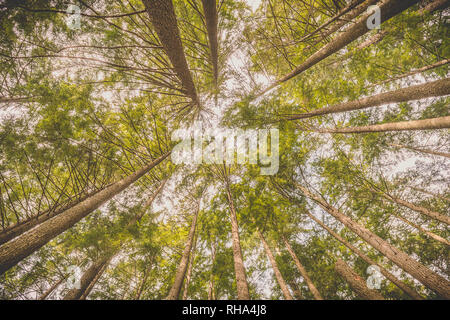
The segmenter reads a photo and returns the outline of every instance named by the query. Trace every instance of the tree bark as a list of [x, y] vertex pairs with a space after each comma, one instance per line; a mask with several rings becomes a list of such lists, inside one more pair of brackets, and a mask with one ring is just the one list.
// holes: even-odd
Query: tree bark
[[103, 266], [96, 275], [89, 285], [85, 290], [79, 299], [80, 300], [86, 300], [88, 296], [96, 284], [107, 268], [109, 264], [109, 260], [108, 262], [103, 265]]
[[286, 120], [294, 120], [308, 118], [316, 116], [357, 110], [384, 105], [390, 103], [396, 103], [427, 98], [431, 97], [442, 96], [450, 94], [450, 78], [443, 79], [419, 85], [413, 86], [368, 97], [357, 100], [342, 103], [314, 110], [311, 112], [299, 114], [289, 118]]
[[318, 219], [308, 211], [306, 211], [307, 215], [313, 220], [317, 223], [336, 239], [360, 257], [366, 262], [371, 265], [376, 265], [380, 268], [380, 272], [389, 280], [393, 283], [410, 297], [416, 300], [421, 300], [425, 299], [421, 296], [413, 289], [397, 278], [391, 273], [387, 270], [381, 265], [370, 258], [365, 254], [357, 248], [351, 244]]
[[[359, 20], [340, 35], [333, 39], [333, 41], [327, 44], [308, 58], [299, 66], [294, 70], [267, 87], [262, 92], [258, 94], [258, 96], [262, 95], [282, 83], [302, 73], [316, 64], [344, 47], [369, 31], [366, 21], [372, 14], [364, 14]], [[381, 22], [385, 22], [394, 16], [400, 13], [408, 8], [418, 2], [418, 0], [405, 0], [401, 1], [393, 0], [384, 0], [379, 5], [381, 13]]]
[[438, 221], [445, 223], [450, 226], [450, 217], [441, 214], [437, 212], [433, 211], [421, 206], [416, 205], [391, 195], [385, 192], [381, 191], [381, 195], [388, 200], [395, 203], [399, 204], [412, 210], [427, 216]]
[[44, 300], [60, 285], [67, 277], [65, 276], [63, 277], [52, 285], [47, 291], [38, 298], [38, 300]]
[[22, 234], [40, 224], [48, 220], [69, 209], [104, 189], [102, 188], [86, 195], [75, 201], [63, 205], [59, 208], [57, 208], [45, 211], [27, 220], [18, 223], [5, 229], [0, 232], [0, 245], [7, 242], [12, 239]]
[[450, 128], [450, 115], [445, 117], [433, 118], [429, 119], [419, 120], [415, 120], [398, 122], [372, 125], [357, 127], [341, 128], [331, 129], [313, 129], [312, 131], [323, 133], [340, 133], [344, 134], [357, 133], [385, 132], [392, 131], [426, 130]]
[[104, 268], [108, 263], [112, 255], [109, 255], [101, 258], [92, 264], [83, 274], [80, 280], [80, 288], [74, 288], [69, 290], [64, 297], [63, 300], [79, 300], [89, 287], [94, 281], [101, 273]]
[[393, 246], [363, 226], [357, 223], [326, 202], [324, 199], [312, 193], [307, 189], [300, 185], [296, 184], [297, 187], [308, 197], [320, 205], [323, 209], [342, 223], [390, 260], [423, 284], [443, 297], [443, 298], [450, 299], [450, 282], [444, 278], [415, 260], [402, 251]]
[[315, 286], [304, 267], [293, 250], [286, 238], [282, 234], [282, 238], [285, 245], [289, 253], [294, 261], [297, 268], [300, 273], [304, 279], [310, 290], [316, 300], [323, 300], [323, 298], [318, 290]]
[[450, 153], [442, 152], [435, 151], [427, 149], [424, 149], [413, 147], [403, 145], [393, 144], [389, 144], [390, 146], [398, 148], [402, 148], [411, 150], [422, 153], [428, 154], [445, 157], [450, 158]]
[[192, 271], [195, 257], [198, 235], [196, 235], [194, 241], [193, 246], [189, 259], [189, 266], [187, 271], [186, 278], [184, 284], [184, 288], [183, 293], [182, 300], [187, 300], [188, 291], [191, 278]]
[[191, 227], [189, 232], [187, 241], [176, 273], [174, 282], [166, 299], [169, 300], [178, 300], [181, 289], [188, 265], [188, 262], [192, 247], [193, 243], [199, 210], [199, 208], [197, 208], [196, 212], [193, 216]]
[[423, 8], [419, 10], [419, 13], [422, 14], [426, 12], [429, 13], [431, 13], [437, 10], [447, 8], [449, 5], [449, 1], [447, 0], [435, 0], [427, 5]]
[[367, 300], [384, 300], [382, 295], [376, 291], [367, 287], [365, 281], [352, 269], [342, 260], [338, 259], [335, 265], [335, 269], [346, 281], [353, 290], [361, 297]]
[[71, 208], [48, 220], [18, 237], [0, 246], [0, 274], [2, 274], [22, 260], [43, 246], [52, 239], [68, 229], [106, 202], [125, 189], [165, 159], [171, 153], [169, 152], [155, 160], [145, 167], [137, 171], [125, 178], [113, 184]]
[[194, 104], [199, 105], [199, 101], [196, 89], [187, 62], [182, 43], [172, 0], [143, 0], [147, 12], [164, 49], [179, 79], [186, 94], [190, 97]]
[[293, 298], [283, 277], [278, 267], [274, 256], [264, 237], [260, 231], [258, 229], [258, 234], [264, 247], [267, 257], [268, 257], [273, 269], [275, 276], [284, 296], [286, 300], [293, 300]]
[[217, 36], [218, 30], [218, 15], [217, 11], [216, 0], [202, 0], [203, 9], [206, 22], [206, 27], [208, 35], [209, 45], [210, 51], [210, 55], [212, 66], [215, 85], [217, 88], [218, 78], [218, 40]]

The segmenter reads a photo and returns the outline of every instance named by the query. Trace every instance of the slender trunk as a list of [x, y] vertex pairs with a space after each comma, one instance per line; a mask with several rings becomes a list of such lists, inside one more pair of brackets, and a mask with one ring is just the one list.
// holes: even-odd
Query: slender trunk
[[44, 300], [60, 285], [67, 277], [65, 276], [63, 277], [52, 285], [47, 291], [38, 298], [38, 300]]
[[357, 223], [330, 205], [322, 198], [312, 193], [301, 185], [295, 184], [306, 196], [319, 204], [323, 209], [342, 223], [347, 227], [354, 232], [382, 254], [393, 262], [420, 282], [446, 299], [450, 299], [450, 282], [444, 278], [415, 260], [402, 251], [393, 246], [363, 226]]
[[300, 273], [304, 279], [308, 286], [308, 287], [316, 300], [323, 300], [323, 299], [320, 293], [312, 281], [303, 265], [301, 263], [297, 256], [290, 245], [286, 238], [282, 234], [282, 238], [285, 245], [289, 253], [294, 261], [297, 268]]
[[192, 271], [194, 263], [195, 255], [196, 251], [196, 247], [197, 243], [198, 235], [196, 235], [194, 241], [193, 246], [189, 259], [189, 266], [187, 271], [186, 278], [184, 284], [184, 288], [183, 293], [182, 300], [187, 300], [189, 286], [191, 278]]
[[423, 8], [418, 11], [422, 14], [426, 12], [428, 13], [431, 13], [437, 10], [447, 8], [449, 5], [449, 1], [447, 0], [435, 0], [427, 5]]
[[12, 239], [22, 234], [40, 224], [75, 206], [76, 205], [106, 188], [107, 187], [97, 190], [86, 195], [75, 201], [70, 202], [58, 208], [52, 209], [42, 212], [34, 217], [24, 221], [22, 221], [14, 225], [4, 229], [0, 234], [0, 245], [7, 242]]
[[423, 153], [439, 156], [450, 158], [450, 153], [442, 152], [435, 151], [427, 149], [424, 149], [413, 147], [403, 145], [393, 144], [388, 144], [391, 146], [398, 148], [402, 148], [411, 150]]
[[[259, 95], [262, 95], [280, 84], [298, 75], [334, 53], [338, 51], [361, 36], [370, 31], [367, 27], [367, 23], [366, 22], [372, 13], [368, 14], [365, 14], [354, 24], [347, 29], [340, 35], [333, 39], [333, 41], [327, 44], [308, 58], [299, 66], [294, 70], [272, 84], [262, 91]], [[379, 5], [381, 12], [381, 22], [387, 21], [389, 19], [405, 10], [411, 6], [418, 2], [418, 0], [405, 0], [401, 1], [393, 0], [384, 0]]]
[[313, 215], [308, 211], [306, 211], [307, 215], [313, 220], [317, 223], [336, 239], [356, 254], [363, 260], [367, 263], [371, 265], [376, 265], [380, 268], [380, 272], [389, 280], [393, 283], [410, 297], [416, 300], [421, 300], [425, 299], [421, 296], [413, 289], [397, 278], [380, 264], [376, 262], [370, 258], [365, 254], [353, 245], [351, 244]]
[[447, 64], [450, 63], [450, 59], [444, 59], [433, 64], [416, 69], [411, 71], [404, 74], [399, 75], [385, 80], [368, 86], [369, 88], [380, 85], [400, 79], [423, 72], [442, 66]]
[[179, 79], [186, 94], [190, 97], [194, 104], [200, 105], [193, 79], [189, 69], [181, 40], [176, 17], [172, 0], [143, 0], [147, 12], [164, 49]]
[[293, 298], [284, 279], [283, 278], [281, 272], [278, 267], [274, 256], [270, 248], [264, 238], [262, 233], [258, 230], [258, 234], [264, 247], [266, 254], [268, 257], [273, 269], [275, 276], [284, 296], [286, 300], [293, 300]]
[[244, 263], [243, 264], [243, 259], [240, 242], [238, 223], [230, 188], [227, 176], [225, 181], [227, 196], [229, 204], [230, 210], [231, 227], [232, 231], [232, 241], [234, 264], [235, 271], [237, 290], [237, 295], [239, 300], [250, 300], [250, 298]]
[[0, 274], [2, 274], [22, 260], [43, 246], [52, 239], [68, 229], [106, 202], [125, 189], [165, 159], [171, 153], [168, 152], [148, 165], [125, 178], [115, 183], [55, 217], [42, 223], [35, 228], [8, 242], [0, 246]]
[[212, 63], [213, 73], [215, 85], [217, 88], [218, 78], [218, 40], [217, 36], [218, 30], [218, 17], [216, 4], [216, 0], [202, 0], [203, 9], [206, 22], [206, 27], [208, 35], [211, 63]]
[[436, 234], [429, 231], [414, 223], [403, 217], [398, 214], [393, 215], [405, 223], [415, 228], [421, 232], [425, 234], [431, 238], [448, 246], [450, 246], [450, 241], [447, 240]]
[[108, 260], [97, 273], [94, 278], [90, 283], [89, 285], [82, 294], [79, 300], [86, 300], [86, 299], [96, 284], [107, 268], [109, 264], [109, 262]]
[[384, 105], [390, 103], [395, 103], [446, 95], [450, 94], [450, 78], [447, 78], [423, 84], [408, 87], [397, 90], [379, 94], [369, 97], [364, 98], [314, 110], [311, 112], [299, 114], [287, 119], [289, 120], [294, 120], [308, 118], [316, 116], [357, 110]]
[[101, 272], [103, 268], [110, 260], [111, 256], [107, 256], [99, 259], [90, 266], [83, 274], [80, 280], [80, 287], [71, 289], [67, 292], [63, 299], [66, 300], [76, 300], [80, 299], [83, 294], [97, 276]]
[[138, 288], [135, 298], [135, 300], [139, 300], [141, 296], [144, 289], [145, 284], [147, 280], [148, 276], [150, 272], [151, 271], [146, 268], [144, 271], [143, 278]]
[[208, 300], [213, 300], [215, 299], [214, 288], [214, 272], [213, 274], [215, 260], [216, 256], [216, 243], [215, 241], [212, 245], [211, 252], [212, 253], [211, 260], [211, 272], [209, 284], [208, 295]]
[[446, 216], [434, 211], [428, 209], [424, 207], [420, 206], [414, 204], [393, 196], [387, 193], [381, 191], [381, 195], [388, 200], [389, 200], [396, 203], [408, 208], [414, 211], [418, 212], [436, 220], [447, 224], [450, 225], [450, 217]]
[[353, 290], [361, 297], [367, 300], [384, 300], [382, 295], [376, 291], [367, 287], [365, 281], [352, 269], [342, 260], [338, 259], [335, 265], [335, 269], [346, 281]]
[[417, 191], [427, 194], [440, 199], [445, 201], [450, 202], [450, 198], [448, 198], [444, 196], [430, 192], [426, 190], [411, 186], [407, 186], [410, 188]]
[[398, 122], [356, 127], [343, 128], [329, 129], [323, 129], [311, 130], [316, 132], [325, 133], [341, 133], [345, 134], [354, 133], [385, 132], [392, 131], [424, 130], [439, 129], [450, 128], [450, 115], [445, 117], [433, 118], [432, 119], [416, 120]]
[[197, 208], [196, 212], [193, 217], [190, 230], [186, 244], [176, 273], [174, 282], [166, 299], [169, 300], [178, 300], [181, 289], [188, 265], [188, 262], [192, 247], [194, 238], [197, 221], [198, 214], [199, 212], [199, 208]]

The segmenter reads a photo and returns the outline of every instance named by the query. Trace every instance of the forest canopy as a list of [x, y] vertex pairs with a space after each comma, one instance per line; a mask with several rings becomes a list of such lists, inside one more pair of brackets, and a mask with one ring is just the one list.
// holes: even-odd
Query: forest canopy
[[449, 247], [450, 201], [450, 81], [449, 0], [116, 0], [82, 1], [4, 0], [0, 2], [0, 294], [1, 300], [160, 300], [226, 300], [230, 299], [317, 300], [403, 300], [450, 299]]

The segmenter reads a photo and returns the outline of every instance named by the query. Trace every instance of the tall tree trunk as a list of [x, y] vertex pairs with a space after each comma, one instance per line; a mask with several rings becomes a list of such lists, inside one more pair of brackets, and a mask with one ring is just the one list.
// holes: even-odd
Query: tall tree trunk
[[108, 263], [111, 258], [111, 255], [108, 255], [99, 259], [90, 266], [83, 274], [80, 280], [80, 288], [74, 288], [69, 290], [66, 294], [63, 299], [66, 300], [77, 300], [81, 298], [88, 288], [102, 271]]
[[449, 1], [447, 0], [435, 0], [430, 3], [423, 8], [418, 11], [422, 14], [426, 12], [431, 13], [434, 11], [441, 9], [447, 8], [449, 5]]
[[450, 116], [449, 116], [420, 120], [415, 120], [398, 122], [372, 125], [357, 127], [341, 128], [331, 129], [321, 129], [311, 130], [316, 132], [325, 133], [341, 133], [345, 134], [354, 133], [385, 132], [392, 131], [424, 130], [439, 129], [450, 128]]
[[379, 94], [369, 97], [364, 98], [314, 110], [311, 112], [299, 114], [288, 118], [290, 120], [302, 119], [321, 115], [338, 113], [343, 112], [363, 109], [371, 107], [374, 107], [390, 103], [395, 103], [421, 99], [438, 96], [442, 96], [450, 94], [450, 78], [448, 78], [409, 87], [397, 90]]
[[438, 235], [427, 230], [418, 225], [403, 217], [398, 214], [394, 214], [395, 217], [407, 224], [415, 228], [421, 232], [425, 234], [431, 238], [448, 246], [450, 246], [450, 241], [447, 240]]
[[393, 246], [363, 226], [357, 223], [326, 202], [325, 200], [311, 192], [303, 186], [296, 184], [296, 185], [306, 196], [319, 204], [323, 209], [342, 223], [347, 227], [354, 232], [382, 254], [393, 262], [420, 282], [446, 299], [450, 299], [450, 282], [444, 278], [415, 260], [402, 251]]
[[370, 88], [390, 82], [400, 79], [423, 72], [442, 66], [447, 64], [450, 63], [450, 59], [445, 59], [440, 61], [439, 61], [430, 65], [422, 67], [400, 75], [396, 76], [368, 86]]
[[216, 256], [216, 242], [213, 242], [211, 250], [212, 257], [211, 255], [211, 272], [209, 284], [208, 295], [208, 300], [215, 300], [214, 285], [214, 272], [213, 274], [215, 260]]
[[109, 264], [109, 260], [107, 263], [105, 263], [96, 275], [89, 285], [82, 294], [79, 300], [86, 300], [88, 296], [96, 284], [107, 268]]
[[404, 145], [394, 144], [388, 144], [391, 146], [397, 148], [402, 148], [412, 150], [417, 152], [429, 154], [439, 156], [450, 158], [450, 153], [434, 151], [433, 150], [418, 148]]
[[213, 74], [216, 88], [218, 81], [218, 39], [217, 35], [218, 31], [218, 15], [217, 11], [216, 0], [202, 0], [203, 10], [206, 22], [206, 25], [208, 36], [210, 52], [210, 56], [213, 70]]
[[353, 290], [361, 297], [367, 300], [384, 300], [384, 298], [381, 294], [374, 290], [367, 287], [365, 281], [352, 269], [342, 260], [338, 259], [335, 265], [335, 269], [346, 281]]
[[232, 236], [232, 241], [234, 264], [235, 271], [237, 290], [237, 295], [239, 300], [249, 300], [250, 298], [246, 274], [240, 243], [239, 231], [237, 217], [231, 192], [229, 184], [228, 176], [226, 176], [226, 169], [224, 163], [225, 180], [225, 184], [228, 202], [229, 203], [231, 224]]
[[197, 208], [196, 212], [193, 216], [191, 226], [186, 244], [176, 273], [174, 282], [166, 299], [169, 300], [178, 300], [179, 296], [188, 265], [188, 262], [192, 247], [197, 223], [197, 219], [199, 211], [199, 208]]
[[[305, 60], [305, 61], [294, 70], [269, 86], [257, 95], [259, 96], [267, 92], [282, 83], [302, 73], [327, 57], [343, 48], [347, 45], [355, 40], [369, 31], [367, 27], [367, 20], [372, 14], [364, 14], [358, 21], [341, 34]], [[401, 1], [393, 0], [384, 0], [379, 5], [381, 12], [381, 22], [387, 21], [389, 19], [405, 10], [411, 6], [418, 2], [418, 0], [405, 0]]]
[[58, 235], [70, 228], [86, 216], [129, 186], [165, 159], [171, 153], [169, 152], [155, 160], [145, 167], [137, 171], [125, 178], [113, 184], [71, 208], [48, 220], [18, 237], [0, 246], [0, 274], [2, 274], [11, 267], [15, 266], [18, 262], [27, 257]]
[[370, 258], [365, 254], [353, 245], [351, 244], [313, 215], [308, 211], [306, 211], [306, 214], [323, 228], [336, 239], [360, 257], [367, 263], [371, 265], [375, 265], [379, 267], [382, 274], [410, 297], [416, 300], [423, 300], [423, 297], [419, 295], [416, 291], [397, 278], [380, 264], [376, 262]]
[[440, 199], [445, 201], [450, 202], [450, 198], [448, 198], [439, 194], [436, 194], [423, 189], [412, 186], [407, 186], [412, 189], [429, 195]]
[[44, 300], [60, 285], [67, 277], [65, 276], [63, 277], [52, 285], [49, 289], [38, 298], [38, 300]]
[[194, 263], [195, 258], [196, 248], [198, 237], [198, 235], [196, 235], [194, 241], [193, 246], [189, 259], [189, 264], [187, 272], [186, 277], [184, 284], [184, 288], [183, 293], [182, 300], [187, 300], [189, 286], [191, 278], [192, 271]]
[[417, 212], [427, 216], [436, 220], [448, 224], [446, 225], [450, 225], [450, 217], [428, 209], [424, 207], [416, 205], [407, 201], [403, 200], [385, 192], [381, 191], [381, 195], [388, 200], [394, 202], [410, 209]]
[[144, 271], [143, 278], [140, 284], [136, 293], [135, 300], [139, 300], [141, 296], [145, 286], [145, 284], [147, 280], [148, 276], [150, 273], [150, 266], [149, 268], [145, 268]]
[[278, 267], [274, 256], [264, 237], [260, 231], [258, 229], [258, 234], [264, 247], [266, 254], [268, 257], [273, 269], [275, 276], [284, 296], [286, 300], [293, 300], [293, 298], [283, 277]]
[[0, 232], [0, 245], [7, 242], [12, 239], [22, 234], [40, 224], [69, 209], [106, 188], [107, 187], [95, 191], [83, 196], [77, 200], [69, 202], [68, 204], [63, 204], [61, 207], [45, 211], [27, 220], [18, 223], [5, 229]]
[[194, 104], [199, 105], [199, 101], [196, 89], [187, 62], [181, 40], [176, 17], [172, 0], [143, 0], [147, 12], [154, 28], [163, 47], [165, 52], [170, 60], [186, 94], [190, 97]]
[[285, 245], [289, 253], [294, 261], [297, 268], [300, 273], [304, 279], [308, 286], [308, 287], [316, 300], [323, 300], [323, 299], [320, 293], [312, 281], [303, 265], [301, 263], [297, 256], [290, 245], [286, 238], [282, 234], [282, 238]]

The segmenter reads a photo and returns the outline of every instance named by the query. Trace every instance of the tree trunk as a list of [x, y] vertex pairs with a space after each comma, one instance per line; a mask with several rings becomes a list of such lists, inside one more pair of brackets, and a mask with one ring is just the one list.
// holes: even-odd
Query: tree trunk
[[106, 188], [107, 187], [97, 190], [86, 195], [75, 201], [63, 205], [59, 208], [51, 209], [43, 212], [27, 220], [18, 223], [14, 225], [4, 229], [0, 234], [0, 245], [7, 242], [12, 239], [22, 234], [40, 224], [65, 211], [69, 209]]
[[436, 234], [431, 232], [412, 222], [403, 217], [398, 214], [393, 215], [405, 223], [415, 228], [421, 232], [425, 234], [431, 238], [448, 246], [450, 246], [450, 241], [447, 240]]
[[63, 277], [52, 285], [47, 291], [38, 298], [38, 300], [44, 300], [60, 285], [67, 277], [65, 276]]
[[416, 291], [397, 278], [391, 273], [382, 266], [370, 258], [365, 254], [357, 248], [351, 244], [318, 219], [308, 211], [306, 211], [307, 215], [313, 220], [317, 223], [336, 239], [360, 257], [367, 263], [371, 265], [375, 265], [379, 267], [382, 274], [404, 292], [412, 298], [416, 300], [423, 300], [423, 297], [419, 295]]
[[297, 268], [300, 273], [304, 279], [308, 286], [308, 287], [316, 300], [323, 300], [323, 299], [320, 293], [312, 281], [303, 265], [300, 262], [297, 256], [293, 250], [289, 243], [284, 236], [282, 234], [282, 238], [285, 245], [289, 253], [294, 261]]
[[214, 274], [213, 272], [216, 255], [216, 242], [213, 242], [211, 250], [211, 255], [212, 253], [211, 260], [211, 272], [209, 284], [208, 295], [208, 300], [215, 300], [214, 285]]
[[308, 118], [316, 116], [357, 110], [384, 105], [390, 103], [395, 103], [446, 95], [450, 94], [450, 78], [447, 78], [423, 84], [404, 88], [397, 90], [379, 94], [357, 100], [342, 103], [314, 110], [311, 112], [299, 114], [287, 119], [289, 120], [294, 120]]
[[166, 299], [169, 300], [178, 300], [181, 289], [188, 265], [188, 262], [192, 247], [193, 243], [199, 210], [199, 208], [197, 208], [196, 212], [193, 217], [190, 230], [186, 244], [176, 273], [174, 282]]
[[[226, 175], [225, 179], [225, 183], [227, 195], [230, 211], [231, 227], [232, 231], [232, 241], [234, 264], [236, 278], [237, 290], [237, 295], [239, 300], [249, 300], [250, 298], [247, 281], [245, 267], [243, 262], [243, 258], [240, 243], [239, 231], [237, 218], [232, 196], [231, 195], [231, 191], [229, 185], [228, 177]], [[225, 164], [224, 167], [225, 170]]]
[[389, 200], [396, 203], [408, 208], [414, 211], [418, 212], [436, 220], [448, 224], [446, 225], [450, 225], [450, 217], [446, 216], [434, 211], [432, 211], [424, 207], [419, 206], [401, 199], [393, 196], [389, 194], [382, 191], [381, 190], [381, 195], [388, 200]]
[[107, 261], [102, 267], [96, 275], [89, 285], [85, 290], [79, 299], [80, 300], [86, 300], [88, 296], [96, 284], [107, 268], [109, 264], [109, 261]]
[[194, 104], [199, 105], [199, 101], [193, 79], [188, 66], [181, 40], [176, 17], [172, 0], [143, 0], [147, 12], [154, 28], [163, 47], [165, 52], [170, 60], [186, 94], [190, 97]]
[[435, 0], [427, 5], [423, 8], [418, 11], [422, 14], [426, 12], [428, 13], [431, 13], [437, 10], [447, 8], [449, 5], [449, 1], [447, 0]]
[[[294, 70], [269, 86], [261, 92], [258, 96], [262, 95], [282, 83], [302, 73], [327, 57], [343, 48], [347, 45], [355, 40], [369, 31], [366, 21], [372, 14], [364, 14], [358, 21], [347, 29], [341, 34], [335, 38], [329, 43], [324, 46], [318, 51], [313, 54]], [[387, 21], [389, 19], [405, 10], [411, 6], [418, 2], [418, 0], [405, 0], [401, 1], [393, 0], [384, 0], [379, 5], [381, 13], [381, 22]]]
[[111, 257], [109, 254], [108, 256], [101, 258], [92, 264], [83, 274], [80, 280], [80, 288], [74, 288], [69, 290], [66, 294], [63, 299], [66, 300], [79, 300], [89, 287], [99, 275], [108, 263]]
[[16, 265], [18, 262], [27, 257], [58, 235], [70, 228], [86, 216], [129, 186], [165, 159], [171, 153], [168, 152], [145, 167], [137, 171], [125, 178], [113, 184], [71, 208], [53, 218], [42, 223], [37, 227], [6, 243], [0, 246], [0, 274], [2, 274], [7, 270]]
[[182, 300], [187, 300], [188, 291], [191, 277], [193, 267], [194, 263], [196, 248], [197, 243], [198, 235], [196, 235], [194, 241], [193, 246], [189, 259], [189, 266], [187, 271], [186, 278], [184, 284], [184, 288], [183, 293]]
[[139, 300], [141, 296], [144, 289], [145, 283], [147, 280], [148, 276], [150, 272], [151, 271], [146, 268], [144, 271], [143, 278], [140, 284], [136, 293], [135, 300]]
[[266, 254], [268, 257], [273, 269], [275, 276], [280, 287], [286, 300], [293, 300], [293, 298], [290, 292], [286, 283], [283, 278], [281, 273], [278, 267], [274, 256], [270, 248], [264, 238], [261, 232], [258, 229], [258, 234], [264, 247]]
[[353, 290], [361, 297], [367, 300], [384, 300], [382, 295], [376, 291], [367, 287], [365, 281], [352, 269], [342, 260], [338, 259], [335, 265], [335, 269], [346, 281]]
[[439, 129], [450, 128], [450, 115], [445, 117], [433, 118], [432, 119], [416, 120], [398, 122], [356, 127], [343, 128], [329, 129], [321, 129], [311, 130], [316, 132], [325, 133], [341, 133], [345, 134], [354, 133], [385, 132], [392, 131], [424, 130]]
[[218, 30], [218, 17], [216, 4], [216, 0], [202, 0], [203, 9], [206, 22], [206, 27], [208, 35], [209, 44], [210, 52], [210, 56], [213, 70], [213, 74], [216, 88], [218, 81], [218, 40], [217, 36]]
[[323, 209], [342, 223], [347, 227], [354, 232], [382, 254], [393, 262], [420, 282], [446, 299], [450, 299], [450, 282], [444, 278], [415, 260], [402, 251], [393, 246], [378, 236], [361, 225], [355, 222], [335, 208], [330, 205], [320, 197], [312, 193], [307, 189], [297, 184], [296, 185], [306, 196], [319, 204]]
[[388, 144], [391, 146], [398, 148], [402, 148], [412, 150], [417, 152], [429, 154], [439, 156], [450, 158], [450, 153], [442, 152], [435, 151], [427, 149], [424, 149], [413, 147], [403, 145], [393, 144]]

